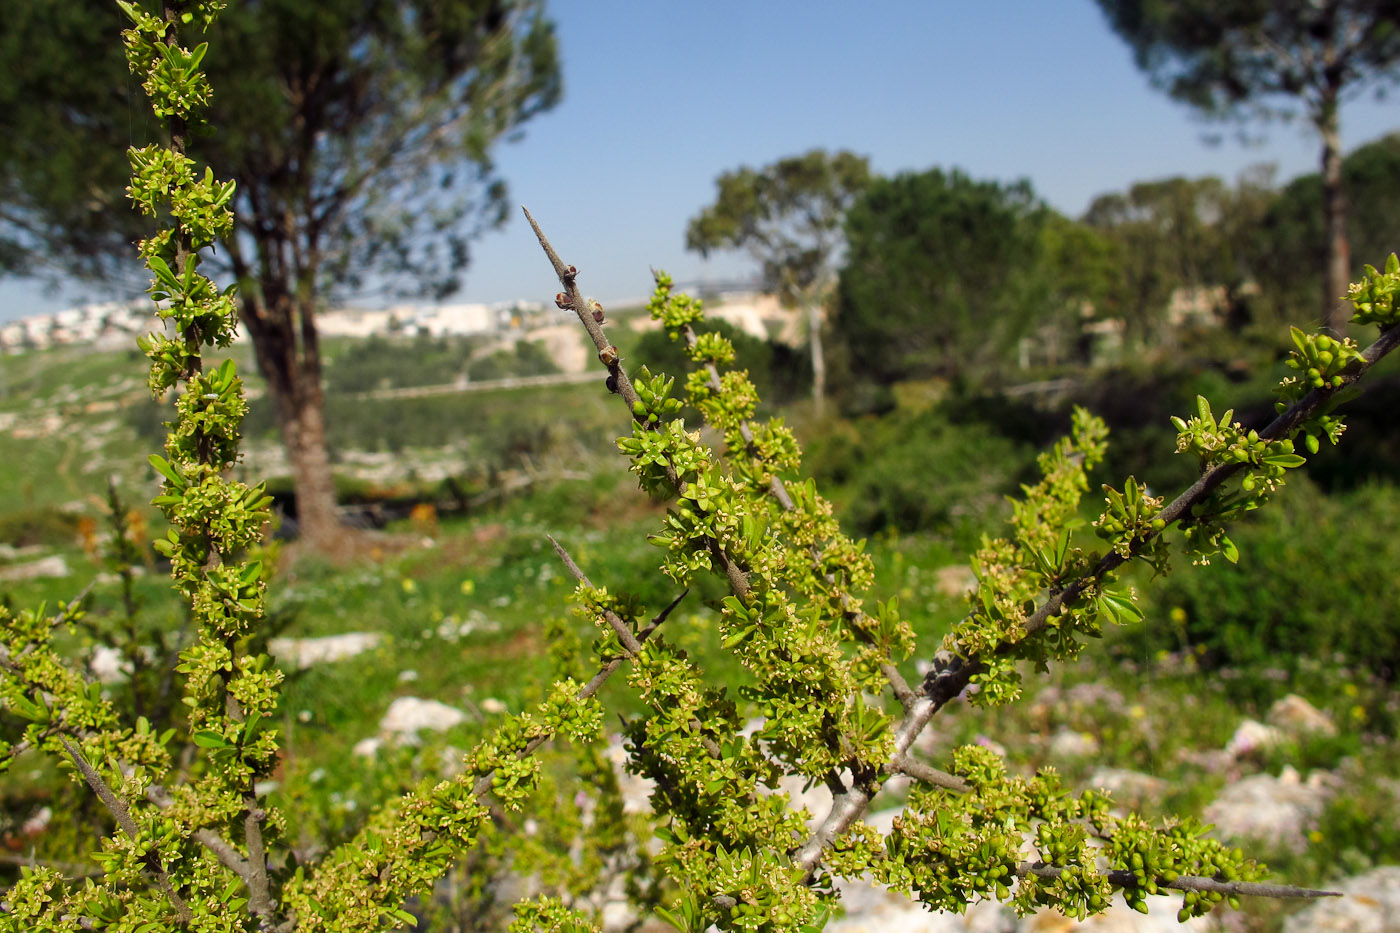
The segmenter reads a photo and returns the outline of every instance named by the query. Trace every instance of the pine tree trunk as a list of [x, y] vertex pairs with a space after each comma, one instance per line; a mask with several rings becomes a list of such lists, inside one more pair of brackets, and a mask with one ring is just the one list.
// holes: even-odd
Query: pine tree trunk
[[826, 371], [821, 334], [822, 325], [820, 300], [813, 298], [808, 301], [809, 342], [813, 374], [813, 399], [815, 411], [818, 416], [822, 415], [824, 410]]
[[1325, 280], [1324, 321], [1336, 334], [1343, 335], [1352, 312], [1345, 299], [1350, 280], [1350, 251], [1346, 225], [1347, 206], [1342, 175], [1342, 158], [1336, 100], [1323, 104], [1318, 126], [1323, 142], [1322, 165], [1323, 195], [1328, 254]]
[[329, 550], [345, 533], [339, 521], [330, 462], [326, 446], [324, 407], [319, 350], [314, 318], [314, 297], [280, 294], [263, 301], [254, 296], [243, 300], [242, 316], [254, 344], [259, 369], [268, 382], [280, 431], [293, 474], [299, 537], [317, 551]]
[[317, 550], [326, 550], [343, 532], [338, 517], [332, 473], [326, 445], [324, 415], [324, 397], [318, 379], [311, 380], [302, 372], [294, 376], [296, 387], [287, 399], [278, 399], [279, 424], [293, 472], [298, 526], [301, 538]]

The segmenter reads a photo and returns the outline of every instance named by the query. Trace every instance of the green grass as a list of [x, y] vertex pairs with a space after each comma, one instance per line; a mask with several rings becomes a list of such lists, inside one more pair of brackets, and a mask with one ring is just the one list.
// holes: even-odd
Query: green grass
[[[382, 644], [361, 656], [289, 674], [278, 721], [284, 752], [277, 799], [295, 819], [332, 838], [349, 831], [370, 806], [403, 789], [413, 774], [431, 773], [444, 744], [466, 749], [494, 720], [477, 712], [488, 697], [515, 711], [534, 701], [549, 676], [547, 623], [559, 618], [588, 645], [592, 626], [570, 612], [572, 582], [545, 537], [556, 536], [596, 585], [638, 593], [653, 613], [677, 595], [678, 588], [658, 572], [659, 554], [644, 538], [658, 526], [662, 509], [640, 493], [611, 445], [626, 417], [600, 385], [372, 403], [332, 397], [333, 437], [343, 456], [349, 450], [390, 449], [405, 466], [423, 466], [430, 457], [454, 458], [474, 491], [488, 489], [494, 475], [528, 466], [547, 476], [570, 470], [587, 478], [547, 481], [430, 529], [405, 523], [390, 529], [381, 552], [341, 566], [310, 558], [283, 560], [271, 590], [270, 613], [291, 637], [381, 632]], [[1090, 646], [1083, 661], [1040, 676], [1028, 671], [1025, 701], [1001, 710], [979, 710], [957, 700], [930, 728], [935, 759], [957, 743], [995, 740], [1018, 770], [1057, 766], [1070, 786], [1084, 786], [1099, 766], [1153, 773], [1166, 781], [1166, 792], [1143, 803], [1151, 813], [1198, 812], [1231, 779], [1191, 753], [1222, 748], [1243, 717], [1262, 718], [1272, 700], [1294, 689], [1328, 712], [1341, 728], [1338, 737], [1290, 745], [1241, 766], [1276, 772], [1283, 767], [1339, 769], [1349, 777], [1304, 854], [1264, 853], [1292, 881], [1312, 881], [1397, 858], [1400, 833], [1384, 780], [1400, 766], [1395, 695], [1384, 681], [1323, 659], [1302, 665], [1287, 684], [1254, 669], [1228, 680], [1177, 651], [1176, 643], [1129, 632]], [[155, 492], [144, 454], [155, 448], [139, 417], [83, 409], [123, 380], [140, 380], [140, 363], [125, 353], [82, 355], [52, 351], [7, 359], [0, 412], [43, 411], [58, 396], [74, 398], [53, 408], [69, 427], [34, 439], [0, 432], [0, 531], [26, 528], [75, 570], [69, 578], [0, 585], [0, 592], [14, 607], [70, 599], [100, 570], [76, 544], [73, 522], [58, 506], [81, 501], [95, 517], [109, 472], [119, 471], [128, 498], [138, 504]], [[878, 572], [869, 600], [896, 600], [919, 636], [919, 651], [903, 667], [909, 680], [966, 608], [949, 569], [966, 565], [965, 549], [998, 513], [994, 490], [979, 487], [975, 520], [903, 532], [876, 531], [866, 545]], [[354, 743], [373, 734], [393, 698], [404, 694], [436, 699], [472, 713], [468, 722], [414, 750], [385, 751], [374, 761], [352, 755]], [[937, 457], [939, 476], [973, 455], [946, 445], [947, 433], [935, 425], [920, 436], [912, 457], [826, 445], [831, 498], [858, 506], [859, 486], [840, 487], [843, 473], [910, 472]], [[737, 684], [746, 676], [718, 646], [716, 607], [726, 591], [706, 577], [661, 630], [718, 682]], [[137, 583], [146, 626], [177, 632], [185, 616], [160, 566], [155, 564]], [[5, 800], [72, 800], [46, 765], [31, 764], [0, 780]], [[1049, 738], [1061, 730], [1095, 735], [1101, 751], [1090, 758], [1059, 759], [1049, 752]], [[100, 582], [87, 599], [93, 624], [116, 624], [121, 613], [117, 586]], [[602, 697], [609, 711], [636, 712], [637, 699], [618, 676]], [[1007, 443], [1001, 473], [1019, 478], [1026, 450]], [[1143, 626], [1172, 626], [1171, 602], [1162, 596]], [[75, 655], [90, 651], [93, 636], [83, 631], [64, 636]], [[1257, 929], [1277, 925], [1278, 911], [1256, 910]], [[255, 420], [249, 434], [266, 439], [272, 428]], [[880, 435], [897, 444], [899, 430]]]

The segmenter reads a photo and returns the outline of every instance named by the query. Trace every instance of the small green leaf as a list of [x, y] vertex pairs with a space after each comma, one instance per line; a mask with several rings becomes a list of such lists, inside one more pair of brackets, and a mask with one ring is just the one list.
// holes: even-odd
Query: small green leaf
[[1114, 624], [1119, 624], [1119, 617], [1113, 604], [1101, 596], [1095, 600], [1095, 605], [1101, 615], [1105, 616]]
[[1297, 348], [1300, 354], [1306, 356], [1307, 340], [1307, 336], [1302, 330], [1295, 326], [1290, 326], [1290, 337]]
[[179, 291], [180, 283], [164, 259], [157, 256], [151, 256], [148, 262], [149, 267], [155, 275], [158, 281], [168, 289], [172, 291]]
[[23, 696], [16, 695], [9, 698], [8, 703], [11, 709], [23, 718], [38, 722], [45, 722], [49, 719], [47, 709], [41, 704]]
[[208, 42], [202, 42], [192, 52], [187, 62], [187, 73], [192, 73], [197, 70], [208, 50]]
[[689, 931], [691, 926], [669, 910], [663, 907], [658, 906], [654, 908], [655, 913], [674, 928], [681, 931]]
[[729, 635], [722, 643], [722, 648], [727, 649], [737, 646], [748, 638], [756, 629], [756, 625], [749, 625]]
[[183, 490], [189, 485], [178, 473], [172, 465], [162, 457], [152, 453], [147, 459], [153, 468], [168, 480], [175, 488]]
[[202, 731], [194, 733], [191, 737], [193, 742], [198, 746], [202, 748], [215, 749], [228, 747], [228, 742], [221, 734], [210, 731]]
[[1112, 616], [1116, 618], [1126, 617], [1137, 622], [1144, 620], [1144, 615], [1134, 601], [1123, 594], [1106, 591], [1101, 594], [1100, 599], [1113, 607]]

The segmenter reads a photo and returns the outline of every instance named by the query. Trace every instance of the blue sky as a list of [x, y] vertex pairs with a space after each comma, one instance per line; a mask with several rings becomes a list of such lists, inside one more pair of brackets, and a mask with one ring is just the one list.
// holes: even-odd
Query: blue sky
[[[1229, 126], [1208, 123], [1153, 89], [1133, 64], [1127, 47], [1109, 31], [1094, 0], [868, 0], [862, 3], [713, 0], [697, 1], [551, 0], [564, 62], [565, 96], [557, 108], [526, 125], [522, 139], [499, 146], [497, 160], [515, 203], [529, 206], [566, 260], [579, 266], [583, 290], [606, 302], [643, 296], [650, 289], [649, 265], [667, 269], [680, 280], [734, 278], [753, 269], [742, 255], [703, 260], [683, 249], [684, 224], [712, 198], [717, 174], [744, 164], [757, 166], [816, 147], [865, 153], [880, 173], [958, 167], [977, 178], [1028, 178], [1046, 202], [1075, 216], [1097, 195], [1142, 180], [1177, 174], [1233, 177], [1252, 163], [1273, 162], [1282, 180], [1315, 169], [1319, 145], [1304, 122], [1271, 125], [1261, 145], [1242, 145]], [[507, 227], [478, 241], [458, 301], [547, 300], [558, 288], [522, 217], [513, 213]], [[1400, 127], [1398, 103], [1362, 98], [1343, 108], [1343, 142], [1348, 149]], [[0, 320], [67, 306], [80, 297], [109, 297], [91, 290], [47, 296], [36, 282], [0, 281]], [[1202, 137], [1224, 130], [1225, 142], [1209, 146]]]

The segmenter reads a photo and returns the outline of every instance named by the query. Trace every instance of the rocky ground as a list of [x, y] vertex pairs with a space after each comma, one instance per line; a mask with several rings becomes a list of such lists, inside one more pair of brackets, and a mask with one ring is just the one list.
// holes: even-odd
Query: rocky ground
[[[905, 898], [861, 882], [841, 883], [844, 914], [826, 927], [833, 933], [1052, 933], [1079, 929], [1128, 933], [1181, 930], [1241, 931], [1249, 922], [1228, 909], [1181, 925], [1175, 920], [1179, 899], [1164, 896], [1149, 898], [1150, 914], [1140, 914], [1118, 902], [1105, 914], [1078, 922], [1048, 911], [1019, 919], [1010, 909], [991, 902], [975, 904], [963, 915], [931, 914]], [[1256, 773], [1228, 783], [1206, 808], [1203, 817], [1222, 839], [1302, 850], [1325, 804], [1346, 780], [1339, 771], [1314, 770], [1305, 774], [1286, 764], [1277, 774]], [[1320, 901], [1287, 919], [1285, 933], [1319, 930], [1367, 933], [1400, 929], [1400, 868], [1381, 867], [1334, 885], [1344, 896]], [[1264, 722], [1244, 718], [1223, 748], [1192, 751], [1205, 763], [1220, 769], [1247, 759], [1260, 750], [1308, 733], [1334, 734], [1336, 727], [1328, 716], [1301, 697], [1290, 694], [1272, 705]], [[365, 737], [356, 747], [357, 754], [372, 755], [385, 745], [420, 741], [420, 733], [447, 729], [467, 718], [506, 712], [504, 704], [487, 697], [469, 711], [418, 697], [397, 697], [387, 709], [375, 735]], [[373, 647], [379, 639], [374, 633], [352, 633], [328, 638], [276, 640], [271, 649], [289, 667], [333, 661]], [[1089, 782], [1128, 803], [1163, 792], [1161, 778], [1122, 769], [1098, 768]], [[627, 811], [645, 811], [650, 783], [622, 771], [624, 752], [616, 736], [608, 752], [617, 767]], [[1094, 756], [1099, 741], [1091, 734], [1060, 730], [1047, 739], [1056, 756]], [[796, 782], [787, 789], [795, 803], [820, 818], [831, 801], [824, 787], [803, 790]], [[620, 895], [604, 906], [610, 929], [623, 929], [635, 920]], [[874, 811], [867, 820], [877, 828], [886, 829], [899, 811], [897, 807]], [[413, 671], [400, 672], [400, 682], [413, 682]]]

